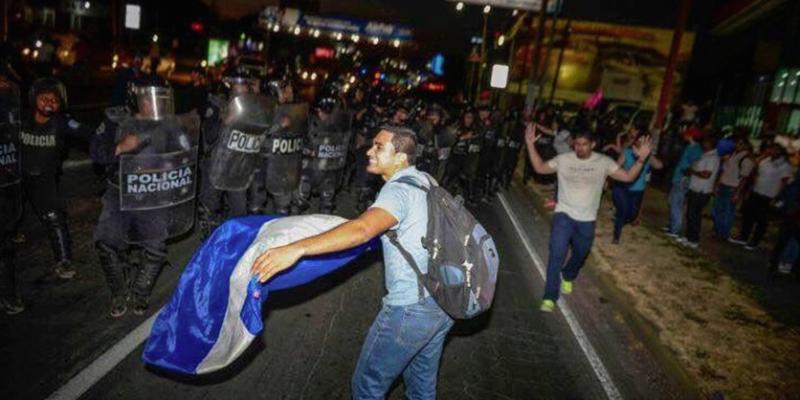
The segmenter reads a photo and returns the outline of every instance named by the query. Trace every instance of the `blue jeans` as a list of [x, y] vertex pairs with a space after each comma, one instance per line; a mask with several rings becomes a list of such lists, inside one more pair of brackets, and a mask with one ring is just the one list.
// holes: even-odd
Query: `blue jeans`
[[612, 198], [616, 209], [613, 236], [614, 240], [619, 240], [623, 227], [635, 221], [638, 215], [644, 193], [643, 191], [632, 191], [623, 185], [616, 185], [612, 192]]
[[359, 360], [352, 379], [352, 398], [357, 400], [366, 399], [383, 399], [394, 381], [402, 374], [406, 389], [406, 397], [411, 400], [420, 399], [435, 399], [438, 369], [445, 339], [454, 322], [435, 302], [432, 298], [428, 297], [423, 302], [405, 306], [391, 306], [385, 304], [373, 323], [364, 342]]
[[[553, 219], [550, 238], [549, 253], [544, 299], [549, 299], [555, 301], [559, 298], [562, 275], [564, 280], [571, 281], [576, 279], [592, 246], [595, 232], [595, 221], [584, 222], [575, 220], [564, 213], [556, 213]], [[572, 252], [569, 260], [565, 261], [570, 243], [572, 244]]]
[[684, 207], [684, 202], [687, 191], [688, 193], [689, 179], [684, 178], [678, 183], [673, 184], [668, 196], [669, 211], [670, 219], [670, 232], [677, 235], [681, 233], [683, 227]]
[[714, 216], [714, 231], [716, 236], [722, 238], [728, 238], [734, 222], [736, 207], [733, 198], [736, 188], [720, 184], [715, 200], [713, 212]]

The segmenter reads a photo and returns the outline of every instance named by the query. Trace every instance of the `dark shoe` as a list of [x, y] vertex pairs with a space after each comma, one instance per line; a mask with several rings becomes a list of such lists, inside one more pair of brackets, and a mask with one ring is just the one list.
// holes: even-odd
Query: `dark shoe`
[[134, 314], [140, 316], [145, 314], [149, 309], [149, 299], [147, 296], [143, 296], [135, 295], [133, 299], [134, 306], [133, 311]]
[[5, 310], [6, 314], [11, 315], [15, 315], [20, 313], [25, 310], [24, 304], [21, 298], [17, 296], [6, 297], [0, 298], [0, 308]]
[[111, 303], [109, 309], [109, 314], [114, 318], [118, 318], [125, 314], [127, 310], [127, 300], [128, 300], [127, 296], [119, 295], [121, 296], [111, 296]]
[[71, 262], [65, 261], [57, 264], [54, 270], [56, 275], [63, 280], [68, 280], [72, 279], [76, 275], [76, 271], [74, 267]]

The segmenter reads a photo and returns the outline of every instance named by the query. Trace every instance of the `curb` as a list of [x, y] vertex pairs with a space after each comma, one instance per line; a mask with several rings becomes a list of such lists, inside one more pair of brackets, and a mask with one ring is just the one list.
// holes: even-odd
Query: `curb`
[[[593, 268], [584, 270], [594, 279], [604, 295], [608, 297], [609, 301], [622, 316], [631, 330], [664, 369], [665, 373], [673, 379], [678, 386], [686, 393], [691, 394], [691, 398], [701, 399], [706, 397], [699, 388], [695, 380], [686, 370], [675, 356], [672, 350], [661, 342], [657, 328], [637, 312], [634, 308], [629, 306], [631, 302], [629, 296], [616, 286], [611, 277]], [[525, 194], [529, 194], [535, 197], [534, 207], [550, 222], [553, 215], [542, 208], [540, 201], [544, 201], [546, 197], [535, 185], [524, 184], [520, 186]], [[590, 255], [593, 261], [609, 269], [614, 268], [597, 246], [593, 244]]]

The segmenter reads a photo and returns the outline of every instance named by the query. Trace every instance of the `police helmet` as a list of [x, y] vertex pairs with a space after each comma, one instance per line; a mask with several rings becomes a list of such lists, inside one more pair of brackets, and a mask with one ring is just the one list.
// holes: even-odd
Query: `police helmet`
[[67, 105], [67, 95], [65, 85], [59, 80], [52, 77], [46, 77], [44, 78], [40, 78], [33, 82], [29, 91], [29, 102], [32, 107], [36, 107], [36, 99], [40, 94], [47, 93], [53, 93], [60, 99], [61, 107], [66, 109]]

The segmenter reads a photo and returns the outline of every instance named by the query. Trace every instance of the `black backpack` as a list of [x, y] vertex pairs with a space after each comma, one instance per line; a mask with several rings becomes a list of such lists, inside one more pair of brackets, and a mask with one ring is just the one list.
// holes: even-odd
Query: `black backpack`
[[423, 275], [410, 253], [399, 242], [395, 231], [388, 231], [387, 236], [392, 244], [396, 246], [418, 276], [420, 299], [424, 296], [423, 285], [442, 309], [454, 319], [465, 319], [474, 317], [490, 308], [494, 296], [499, 264], [499, 256], [493, 239], [484, 228], [463, 205], [463, 199], [459, 196], [455, 198], [443, 188], [439, 186], [428, 176], [429, 187], [422, 186], [410, 177], [403, 177], [393, 182], [405, 184], [426, 192], [427, 196], [428, 217], [427, 232], [421, 239], [423, 246], [429, 253], [428, 272]]

